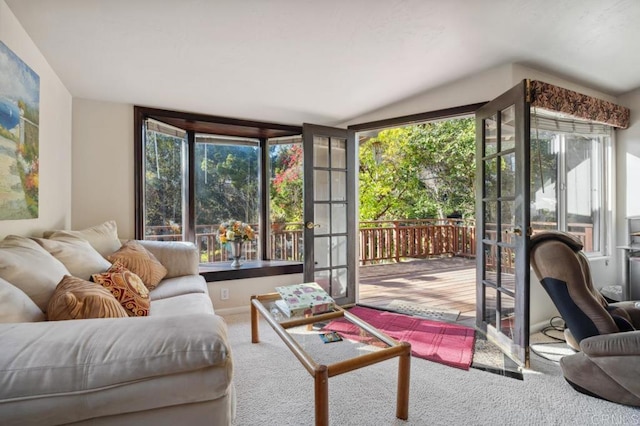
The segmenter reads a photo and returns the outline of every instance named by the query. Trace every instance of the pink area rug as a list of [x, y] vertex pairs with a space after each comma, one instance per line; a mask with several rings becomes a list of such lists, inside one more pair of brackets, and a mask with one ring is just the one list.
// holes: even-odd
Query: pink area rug
[[[466, 370], [470, 368], [473, 357], [475, 330], [464, 326], [435, 321], [362, 307], [353, 307], [348, 311], [396, 340], [409, 342], [411, 345], [412, 355], [421, 358]], [[344, 319], [339, 319], [331, 322], [324, 327], [325, 330], [336, 331], [344, 338], [359, 341], [363, 340], [358, 328]]]

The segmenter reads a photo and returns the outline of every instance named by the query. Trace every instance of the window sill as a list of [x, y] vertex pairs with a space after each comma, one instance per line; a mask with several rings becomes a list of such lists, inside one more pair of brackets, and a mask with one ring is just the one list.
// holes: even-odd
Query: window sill
[[207, 282], [253, 278], [280, 275], [303, 273], [303, 264], [299, 262], [283, 261], [273, 261], [247, 261], [242, 264], [240, 268], [230, 268], [230, 262], [223, 262], [211, 264], [200, 264], [199, 270], [201, 274]]

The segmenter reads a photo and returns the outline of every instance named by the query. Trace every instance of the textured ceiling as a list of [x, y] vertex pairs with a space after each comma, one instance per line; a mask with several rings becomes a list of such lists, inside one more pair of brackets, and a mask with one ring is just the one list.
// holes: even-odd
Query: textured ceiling
[[330, 0], [318, 1], [292, 0], [4, 0], [74, 97], [87, 98], [243, 118], [297, 124], [304, 122], [331, 124], [345, 121], [426, 90], [502, 64], [518, 63], [546, 71], [615, 96], [640, 87], [640, 1], [632, 0], [474, 0]]

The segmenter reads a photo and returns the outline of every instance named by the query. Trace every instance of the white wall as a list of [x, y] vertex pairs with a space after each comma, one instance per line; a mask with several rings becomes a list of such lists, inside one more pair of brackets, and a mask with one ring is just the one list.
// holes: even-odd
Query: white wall
[[[617, 235], [618, 246], [627, 244], [626, 225], [625, 217], [640, 215], [640, 194], [639, 190], [640, 172], [640, 88], [619, 97], [619, 103], [631, 109], [631, 121], [628, 129], [616, 131], [616, 146], [617, 176], [616, 189], [618, 196], [616, 207]], [[625, 270], [624, 258], [621, 254], [615, 267], [619, 272], [618, 280], [621, 284], [624, 280], [623, 274]]]
[[117, 222], [119, 237], [124, 238], [134, 238], [134, 202], [135, 198], [134, 179], [133, 105], [73, 98], [73, 170], [71, 223], [72, 229], [83, 229], [113, 219]]
[[[228, 314], [248, 311], [250, 307], [250, 296], [274, 292], [277, 286], [298, 284], [303, 282], [303, 274], [289, 274], [285, 275], [235, 280], [230, 280], [211, 282], [208, 283], [209, 294], [217, 314]], [[229, 289], [229, 300], [220, 300], [221, 288]]]
[[43, 230], [68, 228], [70, 224], [71, 188], [71, 120], [72, 98], [68, 91], [24, 30], [4, 1], [0, 0], [0, 40], [40, 76], [40, 117], [39, 140], [39, 217], [35, 219], [0, 221], [0, 239], [9, 234], [32, 235], [41, 235]]

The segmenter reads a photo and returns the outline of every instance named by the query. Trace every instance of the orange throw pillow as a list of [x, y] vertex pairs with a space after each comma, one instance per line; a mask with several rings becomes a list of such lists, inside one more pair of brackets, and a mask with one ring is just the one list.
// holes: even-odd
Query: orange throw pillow
[[126, 268], [120, 263], [117, 260], [108, 271], [104, 273], [92, 275], [93, 281], [101, 285], [111, 292], [130, 316], [147, 316], [149, 312], [150, 302], [149, 295], [149, 291], [145, 286], [141, 278]]
[[47, 317], [49, 321], [60, 320], [83, 319], [92, 318], [104, 318], [127, 317], [128, 313], [120, 304], [118, 300], [106, 289], [100, 285], [74, 276], [65, 275], [56, 288], [48, 304], [47, 313]]
[[140, 277], [144, 283], [146, 287], [150, 290], [156, 287], [159, 283], [167, 274], [167, 269], [158, 261], [156, 257], [140, 244], [133, 239], [123, 244], [121, 248], [106, 258], [113, 263], [118, 261], [126, 268]]

